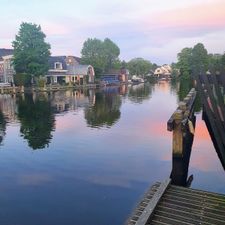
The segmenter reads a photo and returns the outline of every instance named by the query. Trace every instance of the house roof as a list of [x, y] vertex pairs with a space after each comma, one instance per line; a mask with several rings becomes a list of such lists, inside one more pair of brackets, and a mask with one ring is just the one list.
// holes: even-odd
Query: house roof
[[55, 69], [55, 63], [58, 62], [62, 63], [62, 69], [65, 70], [67, 69], [66, 60], [65, 62], [66, 56], [50, 56], [49, 59], [49, 68], [51, 69]]
[[13, 49], [10, 49], [0, 48], [0, 57], [9, 55], [13, 55]]
[[70, 75], [87, 75], [88, 73], [89, 66], [90, 67], [92, 66], [88, 65], [75, 65], [77, 66], [72, 65], [68, 65], [67, 68], [67, 74]]
[[62, 69], [65, 70], [66, 70], [68, 66], [67, 65], [67, 60], [66, 62], [67, 57], [71, 57], [75, 59], [79, 64], [81, 60], [81, 58], [74, 56], [50, 56], [49, 59], [49, 65], [50, 69], [55, 69], [55, 63], [58, 62], [62, 63]]

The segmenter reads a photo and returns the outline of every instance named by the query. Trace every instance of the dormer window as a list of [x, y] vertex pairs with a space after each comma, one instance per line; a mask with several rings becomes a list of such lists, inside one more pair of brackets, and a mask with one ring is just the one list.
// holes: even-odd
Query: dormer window
[[58, 70], [62, 70], [63, 68], [62, 67], [62, 63], [60, 62], [55, 62], [55, 69]]

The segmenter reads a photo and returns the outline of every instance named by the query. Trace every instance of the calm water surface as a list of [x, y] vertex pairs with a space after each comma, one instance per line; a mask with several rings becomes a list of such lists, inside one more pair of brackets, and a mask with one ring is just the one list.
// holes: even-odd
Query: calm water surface
[[[171, 172], [171, 149], [172, 135], [166, 128], [167, 121], [177, 106], [178, 99], [176, 89], [166, 82], [162, 82], [154, 85], [138, 85], [131, 87], [109, 88], [102, 90], [70, 91], [47, 94], [26, 95], [13, 97], [7, 95], [0, 95], [0, 224], [9, 225], [91, 225], [122, 225], [145, 191], [156, 181], [161, 181], [169, 177]], [[194, 178], [192, 187], [216, 192], [225, 193], [225, 173], [214, 149], [204, 123], [201, 119], [201, 114], [198, 114], [195, 138], [189, 166], [189, 175], [193, 174]]]

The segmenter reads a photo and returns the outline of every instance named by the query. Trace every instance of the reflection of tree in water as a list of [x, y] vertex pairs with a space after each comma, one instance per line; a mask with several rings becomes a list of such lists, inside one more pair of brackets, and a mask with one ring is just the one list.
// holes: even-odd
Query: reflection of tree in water
[[134, 85], [130, 87], [128, 94], [128, 98], [133, 102], [137, 103], [141, 103], [145, 100], [149, 99], [151, 96], [152, 92], [152, 88], [151, 84], [137, 84], [139, 85]]
[[1, 110], [0, 113], [0, 144], [1, 144], [5, 135], [6, 127], [6, 121], [4, 116]]
[[[171, 87], [177, 89], [178, 101], [179, 102], [183, 100], [187, 95], [191, 89], [192, 88], [194, 87], [193, 82], [194, 81], [190, 78], [182, 78], [181, 76], [180, 81], [174, 81], [171, 83]], [[199, 96], [197, 94], [197, 97], [195, 101], [194, 110], [196, 112], [200, 112], [202, 107]]]
[[45, 148], [49, 144], [52, 137], [51, 133], [54, 129], [54, 125], [55, 119], [51, 107], [50, 102], [45, 98], [40, 96], [34, 100], [32, 94], [27, 94], [24, 98], [20, 97], [18, 99], [18, 117], [21, 123], [20, 131], [23, 137], [28, 141], [28, 145], [35, 150], [36, 149], [40, 149]]
[[92, 127], [99, 127], [104, 126], [104, 125], [109, 127], [113, 125], [120, 118], [120, 114], [121, 98], [118, 94], [114, 93], [101, 93], [97, 92], [96, 95], [95, 105], [89, 108], [85, 108], [85, 118], [87, 122], [87, 124], [91, 126]]

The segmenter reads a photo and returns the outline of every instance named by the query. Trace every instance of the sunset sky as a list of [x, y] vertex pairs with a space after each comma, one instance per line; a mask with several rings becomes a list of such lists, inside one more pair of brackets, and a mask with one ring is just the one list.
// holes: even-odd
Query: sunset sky
[[121, 51], [120, 58], [127, 61], [135, 57], [142, 57], [158, 64], [169, 63], [176, 61], [177, 54], [183, 47], [191, 47], [199, 42], [203, 43], [210, 53], [223, 53], [225, 49], [225, 0], [115, 0], [111, 1], [99, 0], [87, 0], [83, 1], [67, 0], [62, 1], [56, 0], [34, 0], [30, 1], [26, 0], [0, 0], [1, 11], [0, 16], [1, 23], [0, 48], [11, 48], [11, 43], [14, 39], [21, 22], [29, 22], [40, 24], [44, 32], [47, 36], [47, 40], [51, 45], [51, 49], [52, 55], [73, 55], [80, 56], [80, 52], [84, 41], [89, 37], [103, 39], [108, 37], [118, 45]]

